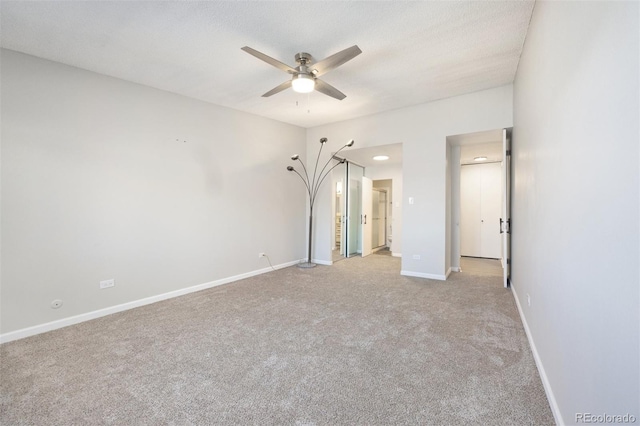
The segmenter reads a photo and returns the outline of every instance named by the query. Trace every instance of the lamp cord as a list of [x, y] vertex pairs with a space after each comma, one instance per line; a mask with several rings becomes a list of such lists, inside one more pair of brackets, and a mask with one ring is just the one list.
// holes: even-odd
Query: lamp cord
[[273, 271], [277, 271], [276, 270], [273, 266], [268, 255], [266, 254], [265, 253], [264, 257], [267, 258], [268, 262], [270, 266]]

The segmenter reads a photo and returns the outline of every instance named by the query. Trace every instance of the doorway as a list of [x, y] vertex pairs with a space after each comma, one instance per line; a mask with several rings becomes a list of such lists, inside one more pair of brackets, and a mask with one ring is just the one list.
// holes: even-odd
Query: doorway
[[372, 205], [373, 189], [373, 181], [365, 176], [365, 167], [346, 159], [338, 158], [344, 161], [344, 169], [335, 171], [333, 176], [334, 188], [333, 228], [332, 237], [333, 243], [332, 262], [355, 256], [366, 256], [372, 253], [373, 211]]
[[[509, 286], [510, 266], [510, 176], [511, 128], [466, 134], [447, 136], [447, 199], [447, 238], [448, 244], [446, 266], [449, 271], [460, 271], [462, 256], [466, 255], [479, 258], [498, 259], [491, 262], [499, 265], [502, 271], [504, 288]], [[467, 233], [469, 222], [473, 222], [476, 230], [470, 240]], [[469, 187], [462, 180], [470, 180]], [[492, 189], [485, 189], [488, 184]], [[467, 197], [473, 198], [470, 202]]]
[[387, 191], [385, 190], [374, 187], [372, 194], [372, 251], [378, 251], [387, 247]]
[[346, 219], [346, 164], [341, 164], [332, 171], [332, 181], [334, 188], [334, 197], [332, 237], [333, 238], [332, 257], [332, 262], [336, 262], [346, 258], [346, 237], [343, 232], [345, 227]]
[[[333, 251], [332, 262], [338, 261], [348, 257], [365, 256], [374, 252], [384, 253], [386, 247], [389, 255], [401, 257], [402, 227], [402, 206], [400, 201], [402, 193], [402, 143], [364, 148], [346, 151], [333, 158], [344, 161], [343, 166], [336, 167], [333, 178], [333, 187], [331, 215], [331, 240]], [[384, 191], [384, 195], [376, 194], [374, 188]], [[385, 211], [378, 205], [378, 209], [374, 208], [376, 204], [384, 204]], [[374, 238], [374, 221], [376, 225], [377, 234]], [[376, 196], [377, 203], [373, 203]]]
[[479, 162], [474, 164], [462, 164], [460, 176], [460, 255], [464, 257], [470, 257], [492, 259], [501, 259], [502, 251], [500, 236], [501, 198], [501, 162]]

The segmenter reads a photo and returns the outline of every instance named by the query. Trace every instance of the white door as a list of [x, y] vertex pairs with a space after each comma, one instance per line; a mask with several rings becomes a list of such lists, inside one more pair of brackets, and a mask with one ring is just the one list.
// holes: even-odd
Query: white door
[[372, 193], [373, 191], [372, 180], [363, 176], [362, 179], [362, 210], [361, 223], [362, 229], [361, 233], [362, 237], [362, 257], [372, 254]]
[[511, 220], [510, 214], [511, 166], [511, 129], [503, 129], [503, 148], [502, 179], [502, 209], [501, 222], [502, 250], [503, 278], [503, 282], [505, 289], [509, 286], [511, 267], [510, 252]]
[[346, 257], [356, 256], [361, 253], [362, 241], [362, 227], [361, 223], [362, 209], [361, 203], [362, 201], [362, 180], [364, 173], [364, 168], [347, 161], [347, 183], [346, 190], [342, 192], [346, 193], [346, 217], [345, 232], [346, 240], [345, 244], [346, 250]]
[[380, 247], [386, 245], [386, 210], [387, 206], [386, 195], [386, 191], [380, 191], [379, 196], [378, 205], [374, 205], [373, 208], [378, 210], [378, 224], [374, 223], [373, 226], [378, 226], [378, 233], [379, 237], [377, 243], [373, 247]]
[[460, 252], [461, 256], [481, 257], [480, 219], [481, 199], [481, 170], [478, 165], [461, 166], [460, 189], [460, 207], [461, 211], [460, 216]]
[[461, 167], [461, 218], [460, 222], [461, 244], [461, 255], [465, 256], [501, 259], [500, 217], [501, 209], [501, 163], [485, 163], [483, 164], [465, 165]]
[[481, 228], [480, 236], [481, 244], [481, 257], [497, 259], [502, 257], [500, 227], [502, 189], [501, 184], [501, 163], [489, 163], [478, 166], [482, 168], [480, 222]]

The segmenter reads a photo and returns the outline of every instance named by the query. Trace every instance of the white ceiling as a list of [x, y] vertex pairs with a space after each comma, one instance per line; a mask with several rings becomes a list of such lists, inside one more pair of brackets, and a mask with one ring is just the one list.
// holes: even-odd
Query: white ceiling
[[[402, 163], [402, 143], [401, 143], [365, 148], [353, 149], [349, 148], [342, 151], [338, 154], [340, 156], [367, 168], [380, 166], [401, 165]], [[373, 156], [384, 155], [389, 156], [389, 159], [383, 161], [373, 160]]]
[[476, 164], [479, 163], [473, 159], [478, 157], [486, 157], [485, 162], [493, 162], [502, 161], [503, 155], [503, 147], [502, 142], [495, 142], [493, 143], [461, 146], [460, 164]]
[[[534, 5], [533, 1], [389, 1], [247, 2], [213, 1], [194, 2], [162, 1], [2, 1], [0, 5], [2, 47], [304, 127], [311, 127], [508, 84], [513, 81]], [[348, 98], [339, 101], [318, 93], [302, 95], [289, 90], [264, 99], [260, 95], [290, 78], [287, 74], [240, 50], [247, 45], [290, 65], [295, 65], [294, 55], [301, 51], [311, 53], [318, 61], [356, 43], [364, 53], [321, 78], [346, 94]]]
[[448, 136], [446, 141], [454, 146], [461, 146], [460, 159], [460, 164], [475, 164], [474, 158], [482, 156], [487, 157], [487, 161], [502, 161], [503, 157], [503, 129], [496, 129], [495, 130]]

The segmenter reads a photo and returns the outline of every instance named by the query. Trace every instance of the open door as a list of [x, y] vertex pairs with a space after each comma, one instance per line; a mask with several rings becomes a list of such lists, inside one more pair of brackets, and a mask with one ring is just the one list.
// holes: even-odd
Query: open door
[[362, 208], [361, 225], [362, 245], [361, 249], [362, 257], [372, 254], [372, 209], [373, 183], [371, 179], [363, 176], [362, 179]]
[[362, 210], [362, 181], [364, 174], [364, 168], [351, 162], [347, 161], [346, 194], [346, 228], [345, 237], [346, 257], [351, 257], [356, 256], [362, 253], [362, 219], [364, 214]]
[[500, 220], [500, 230], [502, 238], [502, 253], [503, 275], [503, 283], [505, 288], [509, 287], [510, 283], [511, 255], [510, 257], [511, 217], [510, 204], [511, 198], [510, 194], [511, 186], [511, 129], [503, 129], [503, 147], [502, 182], [503, 187], [502, 208], [502, 216]]

